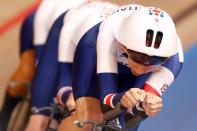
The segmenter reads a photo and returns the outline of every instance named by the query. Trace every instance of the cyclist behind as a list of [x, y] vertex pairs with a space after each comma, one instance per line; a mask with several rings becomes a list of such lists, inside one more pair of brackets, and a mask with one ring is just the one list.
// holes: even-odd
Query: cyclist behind
[[[44, 44], [50, 28], [47, 23], [48, 23], [48, 19], [50, 19], [52, 11], [54, 10], [56, 3], [57, 5], [58, 0], [54, 0], [48, 1], [45, 0], [41, 2], [41, 5], [38, 10], [28, 17], [24, 22], [21, 32], [20, 53], [22, 57], [21, 60], [20, 65], [16, 72], [11, 79], [11, 81], [7, 84], [12, 88], [7, 88], [9, 89], [8, 91], [17, 95], [17, 94], [21, 95], [22, 93], [23, 98], [26, 94], [27, 88], [31, 84], [35, 74], [36, 66], [36, 59], [38, 62], [39, 55]], [[19, 99], [13, 100], [12, 99], [14, 98], [9, 98], [5, 100], [9, 100], [14, 102], [6, 102], [4, 103], [9, 103], [11, 104], [6, 104], [7, 108], [2, 109], [8, 112], [11, 112], [11, 109], [17, 104], [18, 100]], [[16, 79], [16, 76], [18, 80], [18, 76], [20, 79], [20, 81], [14, 82], [12, 79]], [[49, 12], [47, 13], [38, 13], [43, 11], [43, 10]], [[38, 29], [37, 30], [36, 32], [41, 32], [39, 33], [35, 33], [34, 28]], [[9, 122], [7, 118], [7, 120], [3, 118], [4, 123], [5, 121]], [[42, 28], [37, 28], [34, 26], [39, 26], [38, 25]], [[5, 96], [9, 97], [9, 94]], [[34, 18], [36, 13], [36, 18]], [[40, 24], [35, 24], [35, 23], [39, 23]], [[1, 113], [4, 114], [5, 116], [5, 113]], [[39, 35], [41, 34], [42, 36]], [[7, 113], [10, 114], [12, 113]], [[10, 117], [5, 117], [8, 118]]]
[[[38, 51], [40, 47], [41, 44], [33, 44], [36, 42], [33, 42], [34, 37], [38, 37], [37, 33], [34, 32], [34, 23], [36, 23], [34, 19], [35, 17], [35, 12], [34, 12], [27, 17], [22, 26], [20, 34], [20, 51], [21, 59], [20, 64], [8, 83], [8, 91], [6, 92], [6, 96], [2, 111], [1, 113], [0, 120], [2, 125], [0, 126], [2, 130], [6, 130], [7, 126], [9, 122], [10, 116], [16, 104], [27, 95], [28, 87], [30, 87], [35, 74], [36, 66], [36, 60], [38, 60]], [[42, 25], [42, 31], [39, 27], [40, 30], [37, 32], [41, 32], [43, 39], [44, 40], [39, 39], [39, 43], [41, 40], [43, 44], [45, 40], [48, 33], [49, 27], [46, 23], [49, 21], [45, 21], [50, 18], [50, 14], [52, 13], [53, 7], [57, 4], [57, 0], [52, 0], [49, 2], [45, 0], [44, 0], [39, 8], [43, 8], [43, 5], [46, 5], [45, 9], [47, 8], [48, 13], [45, 13], [45, 15], [39, 16], [43, 24]]]
[[6, 96], [5, 94], [4, 102], [2, 106], [2, 109], [0, 113], [0, 129], [1, 131], [5, 131], [6, 130], [9, 123], [10, 118], [13, 110], [19, 101], [23, 99], [27, 94], [28, 89], [34, 76], [35, 72], [35, 55], [33, 43], [33, 24], [34, 16], [35, 12], [33, 12], [25, 19], [22, 25], [20, 33], [20, 63], [13, 75], [11, 77], [7, 85]]
[[[79, 0], [75, 1], [69, 0], [61, 0], [57, 1], [57, 0], [52, 1], [44, 0], [36, 13], [34, 25], [34, 30], [35, 34], [34, 39], [34, 43], [36, 52], [37, 60], [36, 74], [32, 84], [32, 99], [31, 103], [33, 108], [37, 110], [39, 110], [45, 107], [51, 106], [53, 99], [56, 95], [55, 90], [57, 90], [53, 88], [55, 83], [55, 70], [53, 70], [53, 64], [56, 63], [56, 57], [57, 55], [56, 51], [57, 45], [59, 38], [59, 34], [63, 24], [63, 20], [65, 15], [67, 12], [67, 10], [78, 5], [82, 4], [88, 1], [84, 0]], [[47, 129], [46, 128], [48, 123], [50, 112], [48, 111], [41, 111], [39, 112], [31, 115], [28, 124], [26, 128], [27, 131], [36, 130], [38, 131]], [[52, 120], [51, 125], [52, 128], [56, 128], [57, 124], [57, 120]], [[43, 76], [43, 73], [47, 75], [47, 77]], [[42, 69], [44, 66], [44, 70]]]
[[[71, 111], [76, 108], [75, 107], [75, 103], [73, 98], [72, 89], [72, 70], [74, 53], [77, 45], [78, 44], [81, 37], [91, 28], [96, 24], [100, 23], [102, 21], [117, 8], [117, 5], [112, 4], [107, 2], [96, 1], [92, 1], [78, 8], [74, 8], [70, 10], [65, 18], [63, 27], [60, 36], [58, 55], [58, 81], [58, 91], [57, 100], [60, 105], [66, 105], [69, 109]], [[71, 99], [70, 103], [67, 99]], [[81, 28], [81, 30], [77, 29]]]
[[[102, 122], [102, 117], [103, 115], [100, 109], [99, 98], [103, 103], [113, 107], [120, 101], [128, 110], [141, 101], [143, 102], [143, 107], [146, 114], [150, 116], [154, 116], [158, 114], [162, 107], [162, 93], [166, 91], [168, 87], [174, 80], [180, 72], [183, 62], [183, 54], [180, 40], [176, 32], [175, 26], [170, 16], [162, 10], [154, 7], [141, 7], [133, 5], [129, 5], [120, 8], [112, 15], [102, 22], [96, 25], [86, 32], [80, 40], [75, 53], [73, 67], [73, 85], [72, 83], [74, 97], [76, 101], [76, 115], [71, 116], [63, 120], [60, 126], [59, 130], [62, 131], [66, 129], [69, 130], [82, 130], [86, 131], [91, 129], [91, 126], [86, 126], [80, 129], [75, 127], [72, 123], [76, 120]], [[137, 130], [139, 125], [137, 126], [129, 130]], [[96, 78], [98, 82], [96, 85]]]
[[[54, 95], [52, 94], [56, 94], [55, 89], [56, 91], [55, 83], [56, 85], [57, 69], [57, 48], [59, 40], [59, 34], [63, 23], [64, 14], [63, 14], [56, 20], [49, 34], [46, 44], [47, 45], [43, 48], [42, 53], [40, 56], [39, 62], [38, 64], [36, 76], [32, 86], [32, 107], [40, 109], [44, 107], [48, 106], [52, 103]], [[86, 10], [84, 9], [82, 14], [81, 11], [82, 11], [80, 7], [72, 10], [67, 16], [67, 13], [64, 22], [65, 20], [65, 23], [73, 24], [70, 20], [72, 16], [72, 18], [76, 16], [78, 20], [76, 21], [75, 22], [76, 18], [73, 22], [77, 24], [82, 23], [82, 20], [84, 20], [94, 12], [100, 12], [105, 9], [106, 11], [108, 10], [104, 8], [106, 7], [100, 8], [101, 4], [100, 3], [100, 7], [98, 4], [95, 8], [92, 4], [90, 11], [89, 6], [88, 6]], [[42, 127], [45, 128], [47, 124], [48, 120], [48, 118], [49, 112], [47, 111], [42, 111], [37, 115], [33, 114], [30, 119], [27, 130], [28, 129], [36, 129], [34, 120], [37, 120], [42, 118], [43, 122]], [[67, 100], [67, 103], [73, 103], [73, 101], [72, 97]], [[103, 17], [101, 17], [101, 13], [97, 15], [99, 15], [99, 19], [103, 19]], [[45, 92], [44, 94], [42, 93]]]

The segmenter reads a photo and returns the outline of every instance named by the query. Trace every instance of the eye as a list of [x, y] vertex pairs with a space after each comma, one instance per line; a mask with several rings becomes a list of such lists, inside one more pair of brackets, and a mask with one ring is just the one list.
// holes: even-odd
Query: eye
[[153, 39], [154, 32], [152, 31], [154, 30], [147, 30], [146, 37], [146, 45], [147, 47], [151, 47]]

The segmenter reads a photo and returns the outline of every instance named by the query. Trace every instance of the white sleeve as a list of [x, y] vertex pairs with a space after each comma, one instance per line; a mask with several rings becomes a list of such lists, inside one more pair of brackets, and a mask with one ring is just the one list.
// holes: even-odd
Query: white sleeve
[[101, 25], [98, 36], [97, 41], [97, 73], [116, 73], [118, 72], [117, 67], [117, 48], [114, 37], [113, 32], [113, 28], [109, 25], [112, 23], [104, 21]]
[[73, 61], [73, 57], [76, 46], [72, 43], [71, 42], [71, 38], [73, 35], [72, 29], [69, 25], [68, 27], [67, 24], [65, 24], [62, 29], [60, 35], [59, 45], [58, 56], [58, 61], [61, 62], [71, 62]]
[[53, 0], [47, 1], [49, 0], [43, 0], [41, 4], [36, 12], [34, 22], [34, 45], [38, 45], [43, 44], [45, 43], [49, 32], [49, 26], [48, 28], [49, 20], [57, 2], [57, 0]]
[[158, 92], [161, 97], [162, 95], [168, 88], [174, 80], [174, 76], [172, 72], [168, 69], [167, 68], [162, 66], [160, 69], [154, 72], [151, 75], [147, 80], [145, 83], [146, 84], [150, 87], [148, 88], [152, 88], [157, 91], [157, 94]]
[[79, 42], [79, 38], [81, 38], [87, 31], [98, 23], [104, 20], [108, 14], [111, 14], [116, 6], [115, 6], [112, 4], [96, 1], [92, 1], [91, 3], [84, 5], [79, 8], [78, 7], [79, 12], [83, 13], [83, 12], [87, 14], [87, 18], [85, 20], [82, 24], [80, 30], [77, 30], [77, 32], [75, 38], [74, 40], [73, 38], [74, 43], [78, 43]]
[[98, 23], [104, 19], [100, 17], [100, 14], [104, 11], [98, 9], [94, 7], [92, 8], [74, 9], [70, 10], [67, 14], [64, 20], [64, 23], [63, 28], [60, 35], [59, 52], [59, 56], [58, 60], [62, 62], [73, 62], [74, 53], [77, 45], [84, 34], [91, 28]]
[[[58, 61], [61, 62], [73, 62], [74, 53], [79, 40], [82, 37], [83, 33], [80, 38], [76, 37], [78, 30], [82, 30], [83, 26], [81, 26], [82, 24], [87, 18], [89, 14], [88, 12], [85, 12], [74, 9], [71, 9], [67, 14], [64, 20], [64, 24], [62, 29], [61, 31], [59, 45], [59, 49], [58, 53], [59, 53], [58, 57]], [[73, 41], [74, 38], [77, 41]]]
[[55, 9], [52, 14], [50, 20], [49, 27], [51, 27], [54, 22], [61, 14], [70, 9], [78, 6], [86, 2], [88, 0], [58, 0], [58, 2]]

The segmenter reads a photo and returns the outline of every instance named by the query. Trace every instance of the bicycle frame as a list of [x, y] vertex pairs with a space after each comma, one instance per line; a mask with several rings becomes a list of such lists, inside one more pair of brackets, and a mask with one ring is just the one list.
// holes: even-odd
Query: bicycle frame
[[79, 127], [80, 128], [81, 128], [86, 124], [92, 124], [93, 126], [93, 131], [103, 131], [104, 128], [104, 131], [108, 130], [109, 129], [111, 131], [126, 131], [130, 128], [137, 124], [138, 123], [139, 123], [148, 117], [143, 110], [137, 110], [140, 108], [136, 106], [140, 106], [143, 104], [140, 104], [140, 103], [135, 106], [132, 110], [132, 111], [134, 114], [134, 116], [126, 122], [126, 128], [124, 129], [119, 128], [114, 126], [115, 125], [106, 125], [106, 122], [113, 119], [122, 113], [127, 111], [127, 107], [126, 109], [120, 102], [115, 106], [115, 108], [111, 110], [106, 112], [105, 114], [104, 112], [104, 119], [103, 123], [99, 123], [92, 121], [81, 121], [77, 120], [73, 122], [73, 124]]

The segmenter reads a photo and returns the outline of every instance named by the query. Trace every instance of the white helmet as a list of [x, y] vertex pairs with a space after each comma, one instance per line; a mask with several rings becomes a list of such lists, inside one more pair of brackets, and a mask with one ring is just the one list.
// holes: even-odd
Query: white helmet
[[167, 13], [160, 9], [153, 7], [145, 7], [138, 10], [134, 12], [134, 13], [123, 19], [122, 20], [116, 29], [114, 34], [117, 41], [126, 46], [126, 48], [137, 52], [146, 54], [150, 56], [167, 57], [169, 57], [177, 53], [178, 48], [177, 43], [177, 35], [174, 23], [170, 16]]

